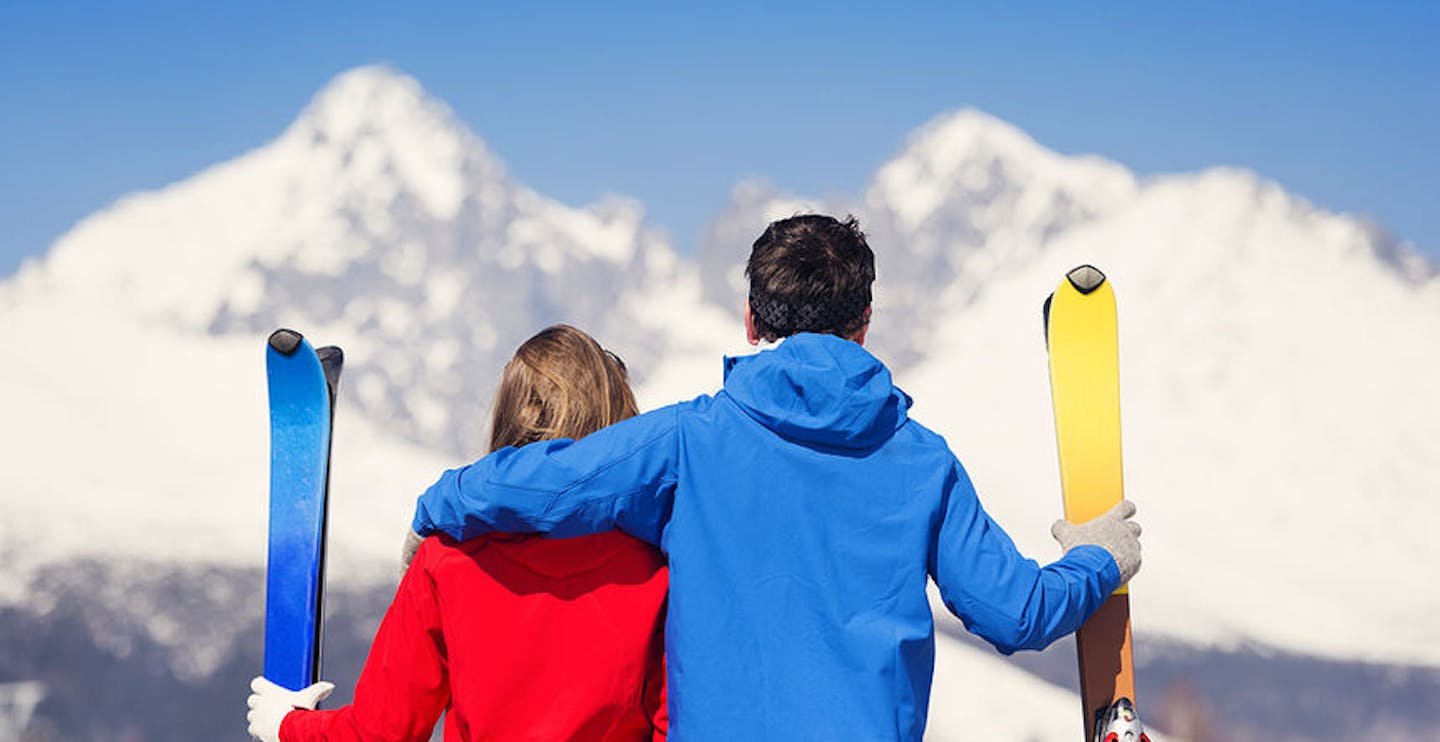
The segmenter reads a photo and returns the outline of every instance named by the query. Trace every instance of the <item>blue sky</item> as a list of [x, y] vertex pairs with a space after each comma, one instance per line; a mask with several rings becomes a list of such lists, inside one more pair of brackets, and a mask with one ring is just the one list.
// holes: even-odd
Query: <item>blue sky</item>
[[258, 146], [278, 134], [327, 79], [352, 66], [383, 61], [415, 76], [489, 143], [516, 177], [544, 193], [577, 205], [610, 191], [639, 198], [682, 248], [692, 247], [737, 180], [758, 175], [804, 195], [855, 194], [913, 129], [940, 112], [971, 105], [1013, 122], [1052, 150], [1106, 155], [1145, 175], [1228, 164], [1250, 168], [1326, 208], [1362, 214], [1440, 259], [1440, 3], [1371, 2], [1160, 3], [786, 3], [685, 4], [652, 2], [532, 3], [506, 8], [436, 3], [235, 3], [199, 10], [190, 2], [8, 2], [0, 9], [0, 276], [44, 249], [79, 218], [134, 190], [159, 187]]

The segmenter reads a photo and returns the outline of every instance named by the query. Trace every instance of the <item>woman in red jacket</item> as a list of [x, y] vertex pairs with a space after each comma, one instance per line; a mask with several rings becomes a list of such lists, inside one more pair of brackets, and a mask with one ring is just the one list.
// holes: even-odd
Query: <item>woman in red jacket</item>
[[[496, 534], [462, 542], [434, 536], [420, 544], [379, 629], [359, 679], [352, 704], [335, 710], [310, 711], [334, 686], [324, 682], [294, 693], [257, 677], [252, 685], [249, 733], [266, 742], [350, 741], [425, 742], [443, 710], [445, 742], [481, 740], [664, 740], [666, 732], [663, 653], [663, 628], [668, 575], [660, 552], [643, 542], [616, 531], [571, 539], [551, 539], [525, 534]], [[491, 450], [554, 438], [577, 438], [637, 413], [623, 364], [584, 332], [560, 324], [544, 330], [521, 345], [503, 373], [492, 416]]]

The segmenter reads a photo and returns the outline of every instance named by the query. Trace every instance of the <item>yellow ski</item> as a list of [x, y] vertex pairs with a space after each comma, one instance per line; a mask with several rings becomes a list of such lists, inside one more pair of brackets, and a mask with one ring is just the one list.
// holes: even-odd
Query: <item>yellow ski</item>
[[[1045, 304], [1045, 322], [1065, 517], [1072, 523], [1084, 523], [1105, 513], [1123, 499], [1119, 388], [1117, 315], [1114, 293], [1103, 272], [1086, 264], [1070, 271]], [[1133, 718], [1134, 685], [1128, 588], [1122, 585], [1079, 630], [1076, 635], [1086, 740], [1100, 739], [1095, 728], [1121, 708]]]

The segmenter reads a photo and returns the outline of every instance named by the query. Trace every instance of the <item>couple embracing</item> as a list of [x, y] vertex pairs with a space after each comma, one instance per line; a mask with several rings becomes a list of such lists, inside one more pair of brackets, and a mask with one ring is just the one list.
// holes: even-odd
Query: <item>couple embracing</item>
[[1139, 530], [1128, 502], [1084, 526], [1056, 525], [1064, 556], [1044, 566], [1023, 556], [982, 506], [964, 470], [943, 439], [908, 416], [911, 398], [893, 384], [888, 368], [863, 348], [869, 327], [875, 258], [855, 220], [805, 214], [771, 223], [754, 244], [745, 270], [750, 286], [743, 319], [749, 342], [779, 341], [755, 355], [726, 359], [721, 391], [638, 415], [622, 363], [587, 335], [566, 325], [546, 329], [522, 345], [505, 369], [493, 412], [490, 455], [445, 474], [418, 499], [410, 547], [415, 555], [376, 637], [350, 707], [314, 712], [329, 683], [291, 692], [257, 678], [250, 701], [250, 732], [261, 740], [425, 740], [443, 710], [445, 740], [803, 740], [920, 740], [924, 732], [934, 660], [934, 629], [925, 587], [933, 579], [947, 608], [1000, 652], [1042, 648], [1074, 630], [1140, 567]]

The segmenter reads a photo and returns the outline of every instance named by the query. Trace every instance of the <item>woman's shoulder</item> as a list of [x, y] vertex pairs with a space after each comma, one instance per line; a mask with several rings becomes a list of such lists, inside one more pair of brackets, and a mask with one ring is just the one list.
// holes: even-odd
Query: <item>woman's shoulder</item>
[[496, 543], [518, 542], [537, 537], [531, 534], [490, 533], [462, 541], [457, 540], [443, 533], [438, 533], [424, 538], [417, 553], [417, 560], [423, 556], [429, 563], [437, 563], [451, 557], [477, 553]]

